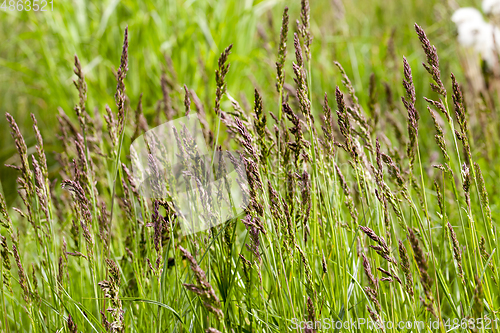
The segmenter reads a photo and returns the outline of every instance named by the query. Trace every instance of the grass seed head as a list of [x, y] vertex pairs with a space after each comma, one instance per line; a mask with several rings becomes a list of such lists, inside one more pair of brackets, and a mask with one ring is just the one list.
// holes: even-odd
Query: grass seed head
[[67, 321], [68, 331], [71, 333], [77, 333], [78, 331], [77, 325], [75, 324], [71, 315], [68, 315]]
[[414, 294], [413, 285], [413, 279], [410, 268], [410, 262], [407, 253], [407, 251], [402, 241], [398, 240], [398, 245], [400, 260], [400, 267], [402, 271], [405, 276], [405, 288], [408, 294], [413, 298]]
[[315, 321], [315, 317], [316, 319], [315, 312], [315, 308], [312, 300], [308, 295], [307, 300], [307, 306], [306, 304], [308, 316], [308, 321], [316, 322]]
[[474, 304], [473, 308], [474, 316], [477, 318], [481, 318], [482, 316], [484, 306], [483, 301], [484, 296], [482, 283], [478, 275], [477, 274], [473, 277], [475, 277], [475, 282], [476, 286], [474, 290]]
[[280, 38], [278, 52], [278, 58], [276, 63], [277, 73], [277, 82], [276, 86], [277, 86], [278, 93], [282, 93], [285, 80], [285, 72], [284, 68], [287, 52], [287, 44], [288, 30], [289, 20], [288, 11], [288, 7], [285, 7], [283, 12], [282, 23], [280, 34]]
[[4, 197], [2, 193], [0, 191], [0, 215], [1, 213], [0, 220], [0, 226], [1, 226], [8, 230], [9, 234], [13, 234], [12, 220], [11, 219], [9, 214], [7, 210], [7, 205]]
[[453, 245], [453, 252], [455, 260], [457, 264], [458, 270], [459, 275], [462, 280], [463, 283], [465, 283], [464, 276], [464, 274], [462, 266], [462, 257], [461, 252], [460, 245], [458, 241], [457, 236], [451, 224], [448, 221], [447, 226], [449, 231], [449, 235]]
[[437, 101], [424, 97], [424, 100], [428, 102], [430, 104], [437, 108], [440, 112], [444, 114], [448, 122], [451, 122], [451, 118], [448, 111], [445, 106], [441, 98]]
[[378, 285], [377, 281], [372, 272], [371, 266], [369, 261], [365, 254], [362, 251], [361, 256], [362, 254], [363, 263], [363, 267], [365, 274], [368, 279], [370, 286], [374, 289], [372, 290], [376, 290], [378, 289]]
[[86, 116], [85, 118], [86, 110], [86, 106], [85, 106], [87, 98], [87, 85], [85, 81], [85, 78], [80, 61], [77, 55], [74, 56], [74, 72], [78, 79], [73, 81], [75, 86], [78, 91], [79, 97], [79, 103], [75, 108], [76, 114], [79, 120], [81, 129], [85, 132], [86, 126]]
[[383, 332], [385, 332], [385, 329], [383, 324], [381, 321], [380, 316], [376, 313], [367, 305], [367, 310], [369, 313], [370, 317], [375, 324], [376, 322], [377, 327]]
[[12, 293], [11, 278], [11, 271], [10, 273], [11, 267], [10, 258], [11, 252], [8, 247], [6, 237], [0, 235], [0, 254], [2, 262], [2, 280], [3, 284], [6, 288], [8, 290]]
[[375, 290], [369, 287], [365, 287], [364, 289], [365, 293], [375, 307], [378, 313], [379, 312], [380, 314], [381, 310], [381, 306], [380, 303], [378, 299], [378, 292]]
[[479, 191], [482, 206], [485, 211], [486, 218], [489, 225], [490, 230], [493, 231], [492, 213], [491, 210], [489, 202], [489, 197], [486, 189], [485, 182], [480, 166], [475, 161], [474, 164], [474, 169], [476, 174], [477, 184]]
[[32, 198], [34, 194], [33, 175], [29, 165], [28, 157], [27, 152], [27, 147], [24, 138], [21, 133], [17, 124], [13, 117], [8, 113], [6, 113], [6, 117], [11, 129], [11, 135], [15, 142], [16, 149], [21, 160], [21, 166], [19, 169], [21, 173], [22, 188], [26, 191], [27, 198]]
[[259, 234], [263, 229], [262, 223], [260, 222], [259, 218], [253, 217], [249, 214], [241, 221], [246, 227], [251, 239], [251, 244], [246, 244], [248, 250], [254, 254], [259, 263], [262, 259], [260, 253], [260, 243]]
[[223, 95], [226, 91], [226, 85], [225, 78], [229, 70], [230, 65], [227, 61], [232, 49], [233, 45], [231, 43], [221, 54], [218, 60], [218, 68], [215, 73], [216, 77], [216, 91], [215, 106], [214, 110], [216, 115], [219, 115], [221, 111], [220, 103]]
[[433, 110], [428, 106], [427, 108], [433, 119], [435, 128], [436, 130], [435, 140], [437, 144], [440, 149], [445, 161], [445, 163], [449, 163], [450, 161], [450, 157], [448, 153], [446, 143], [445, 141], [443, 129], [440, 123], [434, 110]]
[[190, 266], [195, 276], [197, 283], [196, 285], [190, 284], [182, 284], [186, 289], [198, 295], [202, 298], [204, 306], [211, 312], [216, 315], [217, 319], [222, 319], [224, 315], [220, 307], [220, 303], [219, 299], [216, 295], [214, 289], [208, 281], [205, 273], [200, 267], [190, 252], [185, 249], [181, 246], [178, 247], [186, 259], [190, 262]]
[[34, 115], [34, 114], [31, 113], [31, 117], [33, 124], [33, 130], [34, 130], [37, 143], [36, 148], [37, 153], [39, 162], [41, 168], [42, 174], [44, 181], [48, 183], [48, 176], [47, 161], [44, 149], [43, 139], [39, 130], [37, 121]]
[[310, 9], [309, 0], [301, 0], [301, 5], [300, 22], [297, 20], [298, 30], [302, 37], [304, 41], [305, 50], [307, 62], [310, 60], [310, 46], [312, 42], [312, 38], [310, 30]]
[[413, 78], [411, 68], [406, 58], [406, 57], [403, 56], [403, 62], [404, 74], [403, 85], [406, 91], [406, 99], [409, 103], [414, 104], [415, 104], [416, 100], [415, 87], [413, 83]]
[[401, 98], [404, 105], [407, 110], [408, 114], [408, 130], [409, 140], [407, 150], [407, 155], [409, 159], [410, 171], [413, 167], [416, 151], [418, 144], [418, 128], [419, 114], [415, 107], [416, 98], [411, 69], [405, 57], [403, 57], [404, 67], [404, 72], [405, 78], [403, 81], [403, 85], [405, 88], [407, 96]]
[[116, 74], [117, 80], [117, 86], [115, 96], [115, 102], [118, 110], [117, 114], [118, 122], [118, 132], [120, 136], [123, 131], [126, 119], [125, 118], [125, 102], [126, 98], [125, 93], [125, 78], [128, 71], [128, 49], [129, 45], [128, 32], [128, 26], [125, 29], [121, 56], [120, 65], [118, 69]]
[[23, 292], [23, 297], [25, 301], [28, 305], [31, 304], [31, 299], [32, 301], [31, 294], [30, 289], [29, 289], [27, 277], [22, 264], [21, 261], [18, 250], [17, 246], [15, 244], [12, 246], [13, 250], [13, 255], [17, 265], [18, 269], [19, 283]]
[[426, 296], [429, 300], [432, 300], [432, 292], [431, 288], [432, 288], [433, 281], [428, 272], [428, 264], [423, 250], [420, 245], [416, 235], [414, 231], [411, 227], [408, 227], [408, 238], [412, 247], [415, 260], [420, 273], [421, 282]]
[[445, 98], [446, 96], [446, 90], [441, 80], [441, 75], [439, 65], [439, 59], [436, 47], [431, 44], [423, 29], [419, 25], [415, 23], [415, 29], [420, 40], [422, 47], [427, 58], [427, 63], [422, 64], [426, 70], [432, 77], [435, 83], [431, 83], [431, 87], [433, 91]]
[[185, 94], [184, 95], [184, 102], [185, 112], [185, 116], [189, 116], [190, 111], [190, 107], [191, 103], [190, 93], [186, 85], [183, 86]]

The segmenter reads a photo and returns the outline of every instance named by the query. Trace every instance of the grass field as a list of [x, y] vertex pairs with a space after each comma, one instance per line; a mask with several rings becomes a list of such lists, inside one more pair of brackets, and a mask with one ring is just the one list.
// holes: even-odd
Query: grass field
[[[481, 5], [471, 1], [412, 0], [407, 2], [374, 0], [288, 1], [188, 1], [180, 0], [136, 2], [111, 0], [98, 3], [87, 1], [60, 1], [46, 12], [0, 10], [0, 108], [5, 115], [0, 122], [0, 205], [1, 301], [0, 332], [333, 332], [336, 324], [357, 322], [337, 331], [499, 332], [498, 220], [500, 195], [496, 188], [500, 144], [498, 115], [500, 75], [458, 44], [451, 14], [459, 7]], [[242, 159], [233, 182], [249, 201], [239, 214], [221, 214], [202, 187], [204, 167], [189, 136], [170, 138], [184, 164], [176, 181], [193, 185], [202, 208], [197, 218], [225, 222], [198, 233], [184, 233], [178, 205], [180, 196], [173, 183], [158, 183], [158, 169], [170, 170], [169, 162], [154, 154], [162, 145], [148, 139], [145, 151], [137, 152], [130, 145], [146, 131], [189, 114], [202, 120], [202, 138], [210, 149], [237, 151], [233, 158]], [[136, 153], [145, 155], [150, 187], [140, 185], [134, 164]], [[220, 177], [213, 158], [208, 170]], [[471, 64], [482, 69], [471, 79]], [[161, 191], [163, 195], [147, 196], [148, 190]]]

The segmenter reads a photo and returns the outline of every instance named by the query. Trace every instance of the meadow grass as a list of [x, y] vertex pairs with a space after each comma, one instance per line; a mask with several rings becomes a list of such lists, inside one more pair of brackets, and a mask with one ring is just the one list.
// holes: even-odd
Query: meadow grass
[[[407, 28], [391, 39], [388, 18], [399, 11], [424, 18], [419, 0], [401, 8], [392, 3], [370, 2], [375, 14], [371, 30], [364, 30], [367, 17], [355, 9], [366, 2], [345, 2], [343, 17], [328, 27], [324, 8], [340, 13], [338, 1], [312, 7], [304, 0], [287, 9], [280, 2], [207, 2], [205, 6], [169, 1], [169, 14], [183, 13], [172, 34], [166, 33], [147, 4], [103, 4], [113, 15], [106, 16], [90, 3], [86, 12], [66, 4], [63, 12], [42, 18], [48, 29], [61, 28], [56, 47], [38, 41], [48, 51], [73, 56], [73, 93], [63, 89], [53, 96], [50, 91], [69, 79], [68, 65], [55, 63], [63, 58], [47, 53], [35, 69], [45, 76], [32, 76], [50, 88], [27, 96], [45, 101], [36, 115], [29, 117], [30, 126], [17, 126], [16, 119], [24, 114], [6, 115], [17, 156], [7, 159], [17, 176], [17, 185], [3, 186], [3, 193], [19, 192], [17, 200], [0, 195], [2, 275], [2, 330], [6, 332], [84, 331], [135, 332], [312, 332], [326, 329], [304, 327], [304, 322], [367, 321], [371, 323], [348, 331], [402, 331], [386, 323], [423, 322], [416, 327], [406, 327], [406, 331], [449, 331], [455, 324], [460, 331], [497, 331], [498, 307], [497, 208], [498, 194], [493, 186], [497, 175], [498, 119], [488, 100], [496, 102], [495, 90], [471, 100], [468, 84], [461, 85], [460, 60], [453, 57], [444, 23], [434, 23], [432, 19], [400, 23]], [[147, 199], [132, 175], [130, 143], [146, 130], [188, 113], [196, 113], [202, 120], [207, 145], [240, 151], [248, 181], [249, 205], [242, 214], [204, 232], [183, 236], [172, 198]], [[43, 111], [56, 106], [57, 137], [46, 132], [53, 117]], [[30, 63], [1, 60], [16, 71]], [[111, 65], [92, 58], [97, 52], [115, 60]], [[90, 49], [72, 39], [86, 36], [101, 42], [89, 41]], [[258, 18], [272, 7], [271, 20], [258, 25]], [[369, 39], [372, 34], [387, 34], [377, 47]], [[435, 3], [434, 9], [445, 18], [450, 10]], [[151, 56], [141, 46], [163, 45]], [[26, 17], [27, 22], [35, 23], [41, 18]], [[160, 52], [170, 50], [164, 62]], [[48, 75], [61, 68], [60, 76]], [[257, 32], [260, 43], [251, 42]], [[128, 16], [136, 18], [125, 27]], [[122, 36], [118, 47], [116, 33]]]

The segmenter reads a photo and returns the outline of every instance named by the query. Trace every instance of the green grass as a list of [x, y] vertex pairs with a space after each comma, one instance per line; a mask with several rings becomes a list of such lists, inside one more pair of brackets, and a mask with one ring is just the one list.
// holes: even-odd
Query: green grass
[[[57, 150], [51, 129], [56, 120], [57, 108], [61, 107], [71, 117], [76, 95], [72, 85], [73, 55], [78, 54], [84, 66], [89, 88], [89, 113], [97, 107], [100, 113], [104, 113], [104, 103], [113, 104], [114, 75], [119, 57], [122, 31], [128, 25], [131, 33], [130, 72], [127, 81], [127, 92], [133, 102], [144, 92], [144, 112], [150, 120], [157, 102], [161, 97], [160, 80], [161, 68], [166, 66], [162, 54], [170, 55], [179, 83], [194, 89], [208, 108], [213, 108], [214, 74], [217, 57], [226, 46], [233, 43], [232, 70], [227, 77], [229, 93], [238, 99], [242, 93], [251, 101], [254, 85], [261, 88], [266, 103], [274, 98], [271, 81], [275, 74], [274, 63], [283, 1], [188, 1], [170, 0], [165, 2], [145, 2], [137, 3], [132, 1], [80, 2], [61, 1], [55, 4], [53, 12], [2, 12], [0, 36], [4, 42], [0, 50], [0, 71], [1, 109], [14, 115], [22, 126], [29, 126], [29, 113], [33, 112], [40, 121], [43, 134], [47, 131], [48, 151]], [[399, 71], [387, 71], [389, 58], [386, 48], [392, 29], [396, 29], [395, 38], [395, 55], [397, 60], [406, 54], [420, 75], [422, 69], [418, 66], [417, 41], [411, 38], [413, 22], [417, 21], [427, 27], [450, 66], [457, 63], [451, 25], [447, 20], [438, 20], [436, 16], [448, 17], [451, 10], [434, 1], [410, 1], [403, 7], [396, 2], [376, 1], [349, 1], [344, 4], [344, 16], [327, 0], [312, 4], [312, 28], [315, 41], [313, 45], [316, 65], [312, 68], [314, 103], [321, 100], [323, 93], [340, 83], [332, 61], [337, 60], [343, 64], [361, 95], [371, 73], [375, 72], [380, 81], [399, 82]], [[14, 155], [14, 147], [9, 138], [6, 122], [1, 122], [0, 144], [4, 147], [0, 155], [2, 180], [12, 186], [14, 175], [2, 165]], [[288, 4], [297, 18], [300, 5], [299, 1]], [[428, 86], [425, 80], [417, 82], [419, 91], [426, 92]], [[267, 42], [262, 40], [257, 31], [259, 24], [265, 31]], [[271, 28], [268, 22], [269, 15], [273, 18]]]
[[[122, 322], [124, 332], [203, 332], [211, 327], [223, 332], [292, 332], [294, 321], [376, 319], [383, 321], [461, 322], [466, 318], [499, 319], [497, 225], [499, 194], [494, 187], [498, 174], [498, 116], [479, 99], [472, 99], [468, 84], [461, 86], [466, 98], [468, 129], [463, 131], [455, 114], [450, 71], [456, 74], [459, 82], [465, 82], [450, 17], [452, 10], [439, 1], [414, 0], [404, 4], [385, 1], [345, 1], [343, 15], [335, 7], [336, 0], [311, 3], [312, 60], [304, 62], [304, 98], [287, 97], [293, 113], [282, 111], [276, 87], [276, 66], [283, 1], [175, 1], [161, 2], [56, 3], [52, 13], [2, 13], [0, 39], [9, 41], [0, 47], [2, 110], [15, 116], [28, 149], [17, 154], [13, 139], [8, 136], [9, 123], [2, 121], [0, 162], [21, 166], [21, 172], [2, 167], [2, 187], [7, 203], [0, 230], [5, 239], [2, 255], [1, 331], [10, 332], [69, 331], [68, 314], [82, 332], [106, 331], [100, 312], [111, 307], [119, 310], [106, 314], [107, 321]], [[172, 86], [170, 97], [178, 118], [184, 111], [184, 84], [198, 94], [217, 142], [225, 149], [239, 149], [248, 160], [251, 204], [243, 214], [205, 232], [182, 236], [171, 204], [163, 203], [155, 213], [154, 202], [136, 195], [121, 161], [130, 169], [130, 144], [136, 127], [134, 111], [142, 93], [143, 113], [150, 127], [167, 121], [162, 111], [157, 117], [157, 102], [163, 98], [160, 81], [163, 67]], [[124, 131], [112, 124], [118, 140], [113, 144], [103, 117], [106, 103], [120, 120], [114, 98], [117, 84], [113, 73], [119, 67], [125, 26], [129, 32]], [[401, 102], [404, 54], [413, 72], [419, 128], [414, 154], [406, 153], [411, 137], [407, 129], [407, 111]], [[430, 90], [432, 79], [421, 65], [426, 60], [413, 26], [417, 21], [438, 50], [442, 79], [448, 94], [446, 99]], [[444, 99], [450, 120], [437, 111], [453, 177], [432, 166], [447, 163], [434, 139], [436, 129], [423, 98]], [[74, 108], [78, 104], [78, 92], [73, 85], [73, 55], [79, 55], [88, 89], [85, 105], [91, 119], [84, 132]], [[219, 121], [215, 113], [217, 59], [229, 44], [233, 44], [221, 109], [227, 120]], [[300, 0], [291, 4], [285, 82], [296, 90], [292, 61], [296, 63], [292, 37], [300, 14]], [[356, 107], [335, 61], [342, 63], [358, 98], [362, 117], [343, 108], [335, 88], [339, 86], [347, 106]], [[242, 221], [248, 216], [260, 221], [266, 232], [258, 232], [258, 256], [245, 245], [256, 245], [249, 228]], [[44, 155], [36, 152], [37, 138], [32, 130], [31, 111], [36, 116], [44, 141]], [[165, 217], [167, 231], [160, 237], [151, 226], [157, 213]], [[253, 110], [255, 87], [262, 96], [266, 121]], [[213, 291], [219, 301], [196, 295], [184, 283]], [[27, 197], [25, 204], [16, 194], [16, 176], [38, 188], [38, 194], [22, 183], [19, 191]], [[244, 137], [233, 128], [235, 117], [240, 118], [251, 137]], [[74, 124], [57, 125], [58, 106], [62, 108]], [[301, 157], [297, 160], [288, 142], [297, 142], [302, 134]], [[457, 129], [470, 145], [470, 160], [453, 130]], [[26, 169], [36, 169], [33, 159], [43, 166], [39, 182]], [[231, 99], [238, 101], [244, 113], [233, 117]], [[383, 83], [391, 87], [395, 109], [387, 101]], [[284, 120], [276, 125], [283, 139], [277, 141], [272, 114]], [[294, 114], [301, 120], [301, 132], [292, 131]], [[423, 327], [419, 331], [449, 331], [451, 327]], [[68, 162], [58, 163], [60, 156], [76, 161], [78, 172]], [[378, 280], [384, 276], [379, 267], [393, 274], [392, 281]], [[405, 248], [409, 261], [406, 269], [398, 242]], [[108, 298], [97, 282], [109, 281]], [[473, 163], [477, 162], [485, 181], [484, 189]], [[457, 239], [455, 244], [446, 223], [450, 221]], [[454, 259], [456, 243], [461, 251], [461, 261]], [[19, 249], [19, 262], [13, 257], [13, 244]], [[403, 137], [398, 139], [394, 124], [402, 129]], [[323, 108], [326, 91], [331, 109]], [[162, 54], [172, 59], [173, 73]], [[197, 264], [206, 274], [206, 280], [197, 273]], [[47, 174], [42, 162], [47, 152]], [[306, 100], [312, 103], [311, 108], [301, 107]], [[464, 161], [471, 171], [462, 173]], [[274, 147], [267, 157], [264, 147]], [[44, 192], [53, 194], [44, 203]], [[109, 236], [102, 238], [109, 222]], [[31, 154], [27, 166], [22, 159]], [[257, 171], [250, 173], [252, 161]]]

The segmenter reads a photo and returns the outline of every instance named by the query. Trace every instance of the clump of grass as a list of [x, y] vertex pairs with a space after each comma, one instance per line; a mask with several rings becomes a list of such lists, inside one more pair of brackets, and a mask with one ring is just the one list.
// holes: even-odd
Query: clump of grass
[[[260, 89], [253, 89], [253, 107], [246, 106], [228, 93], [232, 44], [222, 51], [217, 64], [213, 105], [201, 101], [190, 87], [163, 72], [161, 80], [162, 98], [157, 116], [161, 122], [192, 113], [192, 104], [201, 120], [205, 141], [217, 152], [231, 148], [239, 152], [228, 157], [241, 179], [246, 172], [248, 187], [238, 183], [249, 202], [243, 213], [205, 231], [189, 235], [181, 233], [180, 218], [175, 209], [175, 193], [152, 177], [149, 184], [158, 197], [148, 200], [129, 169], [137, 154], [128, 144], [148, 129], [140, 98], [127, 95], [128, 50], [135, 46], [126, 29], [116, 76], [115, 106], [100, 105], [106, 116], [89, 115], [87, 85], [80, 58], [75, 57], [75, 84], [79, 97], [75, 107], [76, 124], [60, 109], [60, 176], [50, 180], [43, 142], [36, 119], [32, 116], [37, 153], [32, 155], [14, 118], [6, 113], [18, 154], [18, 191], [23, 207], [9, 210], [0, 194], [3, 330], [17, 332], [46, 330], [132, 332], [175, 330], [183, 332], [267, 331], [280, 332], [289, 330], [295, 320], [314, 322], [327, 317], [342, 321], [359, 318], [371, 319], [379, 331], [385, 331], [384, 322], [468, 319], [497, 318], [499, 299], [495, 293], [497, 274], [495, 207], [490, 201], [479, 163], [482, 157], [472, 138], [472, 116], [467, 113], [461, 86], [451, 73], [453, 113], [450, 109], [437, 51], [421, 27], [414, 25], [427, 59], [423, 66], [432, 79], [433, 98], [426, 98], [434, 125], [428, 126], [418, 107], [421, 99], [409, 61], [403, 57], [402, 105], [407, 115], [395, 115], [386, 124], [382, 119], [385, 112], [395, 111], [391, 96], [387, 105], [378, 102], [376, 75], [371, 77], [366, 100], [360, 98], [342, 64], [336, 63], [343, 86], [322, 95], [322, 111], [314, 103], [312, 72], [315, 62], [309, 3], [303, 0], [293, 44], [296, 60], [292, 63], [293, 81], [285, 76], [289, 23], [288, 9], [284, 10], [276, 60], [276, 89], [272, 103], [266, 103]], [[158, 142], [148, 142], [148, 161], [153, 177], [168, 163], [154, 156]], [[180, 154], [196, 157], [194, 140], [175, 132]], [[431, 128], [436, 130], [434, 146], [422, 146], [423, 138]], [[202, 185], [199, 167], [181, 176]], [[432, 164], [425, 149], [442, 153]], [[211, 219], [214, 214], [206, 204], [200, 214]], [[18, 279], [12, 278], [11, 257], [18, 270]], [[449, 248], [437, 241], [449, 237]], [[329, 95], [335, 95], [336, 106], [329, 102]], [[388, 94], [399, 89], [385, 87]], [[198, 186], [200, 196], [207, 194]]]

